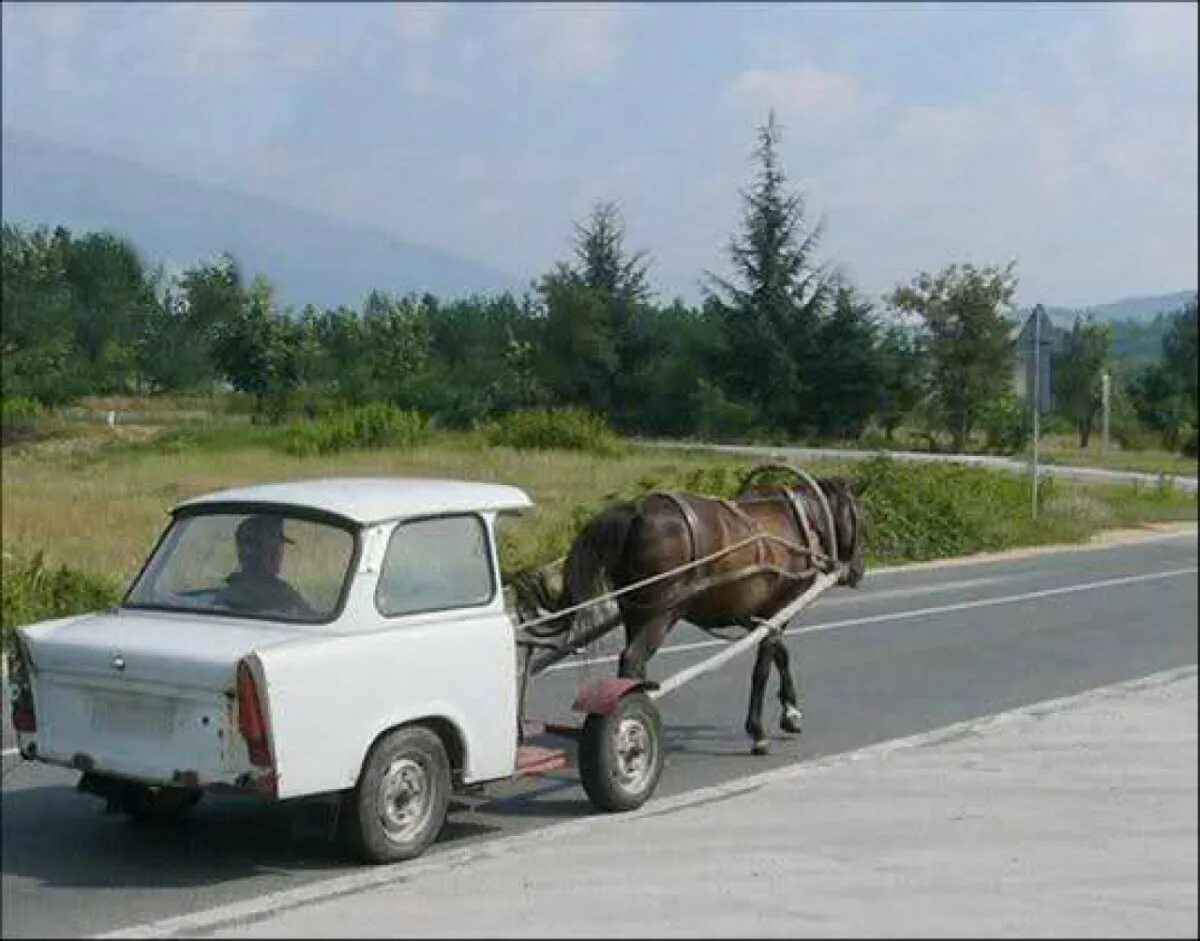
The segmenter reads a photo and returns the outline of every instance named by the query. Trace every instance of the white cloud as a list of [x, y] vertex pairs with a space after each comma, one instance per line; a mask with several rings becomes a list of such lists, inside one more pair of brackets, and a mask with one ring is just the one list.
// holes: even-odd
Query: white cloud
[[437, 37], [441, 31], [447, 11], [446, 5], [441, 3], [403, 2], [394, 7], [395, 21], [397, 33], [406, 42], [415, 43], [426, 43]]
[[730, 99], [751, 105], [761, 111], [771, 107], [782, 114], [821, 113], [837, 116], [848, 115], [856, 111], [860, 103], [859, 83], [854, 75], [844, 72], [827, 71], [817, 67], [804, 66], [795, 68], [774, 70], [752, 69], [741, 72], [730, 86], [727, 93]]
[[1144, 65], [1158, 69], [1190, 64], [1193, 72], [1196, 68], [1197, 36], [1197, 3], [1154, 3], [1144, 2], [1114, 4], [1105, 10], [1111, 21], [1112, 33], [1124, 49], [1140, 59]]
[[171, 18], [180, 62], [186, 69], [210, 75], [245, 69], [252, 58], [251, 54], [264, 38], [259, 28], [264, 16], [270, 13], [270, 6], [245, 3], [179, 3], [166, 8], [165, 15]]
[[607, 72], [616, 64], [620, 50], [620, 30], [624, 13], [618, 6], [610, 5], [566, 3], [525, 8], [531, 24], [531, 37], [542, 66], [553, 73], [598, 74]]

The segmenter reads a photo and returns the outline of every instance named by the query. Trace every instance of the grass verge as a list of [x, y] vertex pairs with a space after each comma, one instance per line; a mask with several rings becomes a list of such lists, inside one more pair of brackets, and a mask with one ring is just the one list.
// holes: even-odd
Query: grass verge
[[[587, 450], [533, 450], [488, 445], [488, 433], [435, 433], [415, 444], [301, 457], [282, 450], [287, 430], [248, 426], [173, 431], [145, 440], [122, 441], [81, 452], [65, 452], [47, 443], [14, 449], [5, 458], [2, 492], [5, 603], [2, 627], [105, 605], [122, 589], [165, 524], [168, 508], [185, 498], [221, 488], [274, 480], [341, 475], [405, 475], [507, 482], [526, 488], [539, 507], [534, 514], [503, 524], [500, 553], [507, 572], [562, 556], [583, 522], [608, 503], [654, 489], [674, 489], [731, 497], [752, 460], [743, 456], [669, 449], [629, 449], [621, 456], [601, 457]], [[999, 549], [1083, 541], [1102, 529], [1161, 521], [1196, 519], [1196, 498], [1167, 486], [1116, 486], [1047, 481], [1042, 487], [1039, 520], [1030, 519], [1028, 481], [1011, 473], [950, 465], [913, 465], [877, 458], [861, 463], [814, 462], [805, 467], [814, 474], [842, 473], [869, 482], [863, 498], [869, 564], [896, 564]]]

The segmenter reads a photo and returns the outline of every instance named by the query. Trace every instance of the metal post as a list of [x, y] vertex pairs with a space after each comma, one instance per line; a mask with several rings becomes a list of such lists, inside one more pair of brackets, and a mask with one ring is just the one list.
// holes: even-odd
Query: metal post
[[1042, 305], [1038, 304], [1034, 309], [1033, 396], [1032, 459], [1031, 464], [1032, 518], [1037, 519], [1038, 501], [1038, 454], [1040, 423], [1040, 328], [1042, 316]]
[[1101, 454], [1107, 454], [1109, 445], [1110, 407], [1111, 382], [1110, 373], [1106, 370], [1102, 375], [1102, 437]]

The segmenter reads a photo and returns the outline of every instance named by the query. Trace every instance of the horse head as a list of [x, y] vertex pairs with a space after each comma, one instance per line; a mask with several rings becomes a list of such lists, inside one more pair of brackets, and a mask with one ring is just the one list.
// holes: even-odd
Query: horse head
[[846, 567], [838, 584], [853, 587], [857, 586], [865, 575], [864, 548], [864, 536], [861, 513], [855, 498], [865, 490], [865, 484], [857, 481], [852, 482], [840, 477], [822, 478], [818, 483], [825, 495], [834, 522], [837, 560]]

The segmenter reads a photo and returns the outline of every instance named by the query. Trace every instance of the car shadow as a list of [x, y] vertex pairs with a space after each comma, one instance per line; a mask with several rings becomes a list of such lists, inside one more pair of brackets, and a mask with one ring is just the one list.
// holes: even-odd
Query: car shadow
[[[208, 794], [189, 819], [175, 824], [140, 824], [121, 814], [106, 814], [101, 800], [64, 783], [9, 788], [7, 779], [2, 795], [2, 865], [5, 876], [26, 878], [45, 886], [69, 888], [181, 889], [218, 886], [266, 876], [331, 875], [357, 870], [362, 865], [346, 853], [336, 838], [329, 805], [315, 800], [277, 804], [264, 799]], [[455, 795], [443, 832], [430, 854], [516, 829], [522, 830], [595, 813], [579, 781], [570, 744], [571, 768], [493, 785], [479, 795]], [[730, 757], [747, 762], [746, 745], [726, 727], [683, 723], [663, 730], [668, 774], [679, 761], [695, 755]]]

